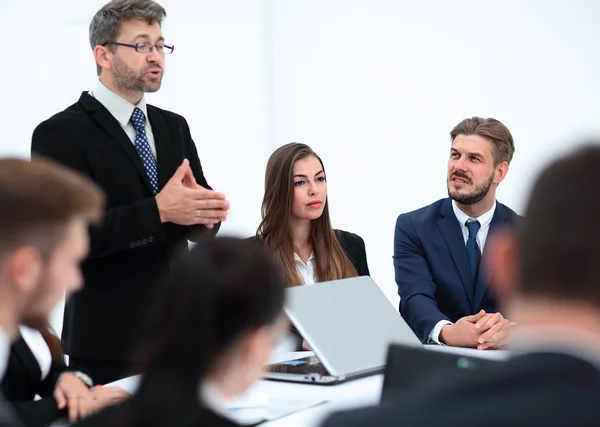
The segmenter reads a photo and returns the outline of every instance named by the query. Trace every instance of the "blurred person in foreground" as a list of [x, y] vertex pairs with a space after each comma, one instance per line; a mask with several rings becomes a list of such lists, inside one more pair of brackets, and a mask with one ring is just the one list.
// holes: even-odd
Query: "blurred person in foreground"
[[[82, 176], [54, 162], [35, 158], [31, 161], [12, 158], [2, 158], [0, 165], [0, 380], [10, 376], [9, 384], [3, 382], [2, 390], [10, 394], [17, 388], [21, 389], [32, 385], [27, 375], [13, 375], [11, 342], [19, 338], [19, 326], [41, 331], [47, 328], [49, 314], [64, 294], [69, 295], [83, 286], [80, 264], [88, 252], [88, 225], [99, 220], [104, 203], [104, 195], [96, 185]], [[36, 415], [41, 411], [52, 416], [44, 421], [48, 423], [59, 417], [61, 410], [67, 410], [72, 420], [78, 419], [98, 409], [105, 389], [90, 389], [71, 373], [58, 372], [50, 385], [55, 395], [47, 403], [36, 406]], [[14, 400], [9, 396], [10, 403], [0, 396], [0, 426], [12, 426], [29, 422], [30, 410], [14, 405]], [[43, 373], [38, 370], [38, 383]]]
[[170, 276], [163, 283], [157, 305], [150, 311], [152, 318], [145, 330], [148, 335], [139, 351], [146, 361], [139, 388], [130, 400], [78, 423], [82, 427], [105, 426], [115, 427], [180, 426], [225, 427], [238, 425], [228, 416], [227, 402], [247, 390], [260, 376], [269, 361], [272, 349], [288, 325], [283, 312], [285, 283], [275, 262], [266, 250], [252, 241], [229, 238], [215, 238], [199, 243], [175, 263]]

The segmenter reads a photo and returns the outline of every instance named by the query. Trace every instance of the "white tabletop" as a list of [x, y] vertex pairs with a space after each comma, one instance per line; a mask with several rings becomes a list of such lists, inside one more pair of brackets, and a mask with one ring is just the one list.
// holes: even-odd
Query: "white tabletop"
[[337, 385], [309, 385], [270, 381], [261, 381], [258, 387], [273, 395], [285, 394], [309, 398], [320, 398], [329, 402], [264, 424], [264, 426], [284, 426], [288, 427], [299, 426], [317, 426], [327, 414], [339, 409], [353, 408], [378, 403], [384, 376], [380, 374]]
[[[269, 427], [281, 426], [290, 427], [314, 427], [319, 426], [325, 417], [333, 411], [377, 404], [380, 398], [383, 381], [383, 375], [379, 374], [336, 385], [303, 384], [297, 383], [263, 380], [254, 385], [250, 394], [250, 400], [254, 396], [284, 397], [302, 401], [320, 400], [327, 401], [317, 406], [262, 424]], [[481, 351], [474, 349], [469, 349], [432, 345], [427, 345], [423, 348], [432, 351], [439, 351], [475, 357], [501, 360], [509, 357], [509, 351], [495, 350]], [[312, 352], [280, 352], [272, 356], [270, 363], [275, 363], [309, 356], [315, 354]], [[112, 384], [122, 387], [132, 393], [137, 387], [139, 377], [131, 377]]]
[[[292, 427], [314, 427], [319, 426], [325, 417], [333, 411], [377, 404], [380, 398], [384, 375], [380, 374], [332, 386], [278, 382], [274, 381], [262, 381], [256, 386], [262, 391], [270, 395], [278, 395], [283, 394], [309, 398], [316, 397], [329, 401], [328, 403], [287, 416], [261, 425], [271, 427], [279, 426]], [[505, 350], [491, 350], [483, 351], [472, 349], [433, 345], [425, 345], [424, 348], [428, 350], [445, 352], [467, 356], [498, 360], [503, 360], [509, 357], [509, 352]], [[288, 359], [303, 357], [313, 354], [312, 352], [298, 352], [285, 355]]]

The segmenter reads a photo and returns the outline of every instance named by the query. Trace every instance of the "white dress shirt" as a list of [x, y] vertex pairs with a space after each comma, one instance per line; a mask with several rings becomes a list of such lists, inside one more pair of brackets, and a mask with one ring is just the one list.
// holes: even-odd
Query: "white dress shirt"
[[[478, 217], [470, 217], [459, 208], [454, 200], [452, 200], [452, 207], [455, 215], [460, 225], [463, 235], [465, 246], [468, 239], [468, 235], [469, 231], [465, 223], [469, 220], [476, 219], [481, 224], [476, 236], [476, 240], [481, 253], [483, 253], [490, 226], [496, 207], [496, 200], [491, 209]], [[444, 326], [453, 323], [447, 320], [440, 320], [432, 330], [429, 337], [429, 341], [442, 345], [439, 339], [440, 332]]]
[[96, 87], [93, 92], [88, 93], [98, 100], [111, 114], [119, 123], [124, 130], [134, 145], [135, 141], [136, 132], [130, 120], [135, 107], [138, 107], [144, 114], [146, 118], [145, 125], [146, 134], [152, 153], [156, 159], [156, 148], [152, 130], [148, 118], [145, 97], [142, 97], [141, 101], [136, 106], [131, 103], [107, 88], [98, 80]]
[[483, 253], [490, 226], [496, 207], [496, 200], [491, 209], [478, 217], [471, 217], [459, 209], [455, 201], [452, 201], [452, 205], [454, 213], [461, 227], [463, 234], [465, 245], [468, 239], [468, 234], [469, 232], [466, 223], [469, 219], [474, 219], [478, 220], [480, 224], [480, 228], [476, 236], [477, 243], [481, 253]]
[[8, 335], [1, 327], [0, 330], [0, 380], [3, 378], [8, 360], [10, 349], [11, 344], [10, 339]]
[[309, 258], [305, 264], [298, 255], [294, 252], [294, 257], [296, 265], [297, 270], [300, 276], [303, 285], [311, 285], [315, 284], [317, 280], [316, 275], [316, 260], [314, 257], [314, 252], [311, 252]]
[[203, 405], [207, 408], [220, 415], [226, 418], [231, 419], [231, 418], [227, 410], [227, 402], [226, 400], [216, 385], [209, 381], [206, 381], [201, 384], [200, 389], [200, 400]]
[[19, 329], [20, 333], [34, 356], [41, 370], [41, 381], [43, 381], [47, 376], [50, 370], [52, 362], [52, 356], [49, 348], [41, 333], [37, 330], [20, 324]]

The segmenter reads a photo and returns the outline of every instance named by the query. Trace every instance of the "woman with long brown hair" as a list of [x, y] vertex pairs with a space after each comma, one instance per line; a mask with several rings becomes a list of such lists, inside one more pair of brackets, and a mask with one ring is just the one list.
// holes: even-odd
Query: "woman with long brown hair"
[[262, 221], [257, 231], [257, 236], [273, 253], [283, 272], [287, 286], [309, 285], [314, 283], [358, 276], [369, 275], [364, 240], [356, 234], [332, 228], [328, 206], [327, 181], [322, 159], [307, 145], [300, 143], [289, 143], [277, 149], [270, 157], [267, 164], [265, 179], [265, 192], [262, 204]]

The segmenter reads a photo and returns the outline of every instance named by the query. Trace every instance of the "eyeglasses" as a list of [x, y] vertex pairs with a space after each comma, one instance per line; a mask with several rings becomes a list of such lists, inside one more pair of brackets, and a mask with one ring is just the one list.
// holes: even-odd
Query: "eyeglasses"
[[112, 41], [108, 41], [104, 43], [101, 46], [114, 45], [129, 47], [134, 49], [140, 53], [150, 53], [155, 47], [159, 54], [171, 54], [174, 50], [174, 45], [162, 44], [161, 43], [157, 44], [145, 43], [129, 44], [116, 42]]

